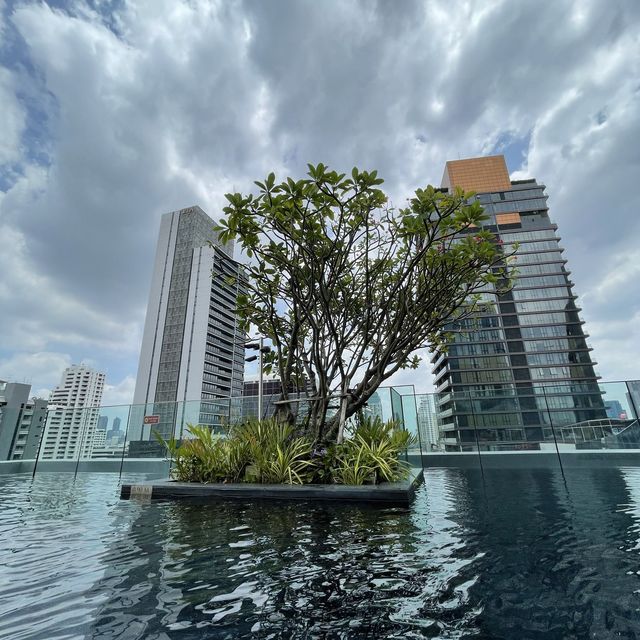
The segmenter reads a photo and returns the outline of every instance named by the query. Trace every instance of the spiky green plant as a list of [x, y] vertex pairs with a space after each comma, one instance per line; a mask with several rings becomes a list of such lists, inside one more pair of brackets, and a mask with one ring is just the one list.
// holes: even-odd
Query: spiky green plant
[[382, 481], [394, 482], [406, 479], [410, 470], [410, 465], [399, 458], [414, 441], [413, 436], [407, 431], [399, 427], [398, 423], [394, 421], [383, 422], [378, 416], [360, 418], [351, 434], [351, 439], [344, 443], [341, 458], [342, 464], [349, 466], [363, 465], [371, 468], [374, 483]]
[[[247, 470], [249, 480], [268, 483], [281, 482], [302, 482], [303, 472], [307, 465], [302, 465], [302, 456], [310, 457], [311, 445], [305, 441], [300, 440], [300, 444], [293, 445], [297, 440], [294, 435], [294, 428], [290, 425], [281, 423], [272, 419], [263, 420], [251, 419], [241, 424], [234, 426], [230, 432], [230, 437], [244, 443], [247, 448], [251, 462]], [[287, 461], [290, 461], [291, 468], [287, 469]]]
[[315, 463], [310, 459], [312, 448], [311, 442], [305, 438], [299, 437], [277, 444], [274, 450], [269, 452], [269, 457], [265, 465], [262, 477], [263, 482], [271, 483], [304, 484], [312, 474]]
[[350, 444], [342, 445], [341, 450], [335, 458], [335, 466], [333, 472], [334, 481], [339, 484], [352, 485], [361, 485], [371, 481], [374, 473], [374, 469], [369, 463], [366, 452], [362, 447], [357, 447]]
[[218, 437], [209, 426], [188, 426], [189, 437], [179, 443], [173, 438], [166, 440], [155, 434], [173, 460], [172, 477], [179, 481], [204, 483], [227, 482], [247, 482], [301, 484], [317, 481], [331, 481], [343, 484], [357, 484], [399, 481], [407, 476], [410, 466], [399, 458], [412, 441], [411, 435], [392, 422], [384, 423], [377, 417], [360, 421], [345, 444], [332, 446], [330, 450], [314, 451], [310, 440], [297, 435], [293, 426], [272, 420], [250, 420], [230, 428], [226, 437]]

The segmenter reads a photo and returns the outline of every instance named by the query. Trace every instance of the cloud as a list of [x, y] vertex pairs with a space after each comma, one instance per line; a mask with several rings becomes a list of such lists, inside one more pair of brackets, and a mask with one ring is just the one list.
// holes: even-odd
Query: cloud
[[0, 104], [2, 104], [3, 116], [0, 120], [0, 167], [13, 164], [20, 159], [21, 151], [21, 138], [25, 128], [26, 116], [15, 94], [14, 81], [13, 75], [6, 69], [0, 68]]
[[8, 351], [15, 345], [36, 350], [45, 349], [48, 345], [57, 343], [85, 349], [87, 358], [96, 349], [127, 350], [131, 353], [137, 352], [138, 328], [134, 323], [126, 324], [100, 312], [84, 303], [75, 296], [58, 286], [58, 281], [48, 274], [34, 269], [27, 250], [28, 240], [21, 232], [4, 225], [0, 225], [0, 273], [11, 274], [0, 282], [0, 308], [4, 309], [0, 317], [0, 349]]
[[129, 404], [132, 402], [133, 395], [135, 387], [135, 377], [130, 375], [129, 375], [117, 384], [105, 384], [102, 402], [102, 406], [115, 406]]
[[33, 353], [23, 352], [14, 352], [10, 358], [0, 359], [0, 377], [11, 381], [22, 382], [32, 384], [36, 379], [39, 385], [45, 385], [45, 388], [40, 388], [35, 395], [47, 398], [52, 388], [60, 382], [61, 376], [65, 368], [71, 365], [71, 359], [67, 354], [51, 352], [37, 352]]
[[[552, 218], [557, 221], [604, 377], [632, 376], [640, 349], [626, 337], [633, 335], [640, 297], [634, 270], [639, 203], [633, 187], [640, 168], [639, 152], [640, 4], [629, 0], [558, 0], [541, 11], [537, 2], [478, 2], [337, 2], [286, 1], [275, 3], [158, 0], [152, 3], [130, 1], [114, 3], [70, 3], [64, 10], [29, 1], [2, 8], [0, 160], [0, 273], [12, 276], [0, 279], [0, 358], [7, 362], [17, 353], [61, 353], [76, 361], [91, 357], [108, 375], [115, 402], [125, 399], [135, 373], [160, 214], [196, 203], [218, 218], [226, 190], [246, 190], [270, 171], [303, 175], [307, 162], [325, 162], [347, 171], [352, 165], [379, 170], [394, 201], [401, 202], [417, 187], [439, 182], [445, 160], [506, 149], [516, 177], [534, 177], [547, 184]], [[430, 387], [427, 363], [410, 375]]]

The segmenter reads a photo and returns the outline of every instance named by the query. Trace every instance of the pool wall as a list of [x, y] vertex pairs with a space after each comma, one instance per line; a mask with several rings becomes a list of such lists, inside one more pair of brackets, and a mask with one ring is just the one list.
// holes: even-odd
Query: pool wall
[[[622, 450], [600, 450], [590, 451], [568, 450], [560, 451], [560, 455], [554, 451], [536, 452], [527, 451], [513, 452], [463, 452], [416, 454], [408, 456], [408, 460], [414, 467], [433, 468], [476, 468], [519, 469], [544, 468], [559, 468], [560, 464], [567, 468], [609, 467], [622, 466], [640, 466], [640, 449], [626, 449]], [[39, 461], [35, 472], [69, 472], [142, 473], [152, 474], [157, 477], [169, 477], [169, 464], [167, 460], [152, 458], [116, 458], [99, 460], [55, 460]], [[0, 474], [33, 473], [35, 460], [18, 460], [16, 461], [0, 461]]]

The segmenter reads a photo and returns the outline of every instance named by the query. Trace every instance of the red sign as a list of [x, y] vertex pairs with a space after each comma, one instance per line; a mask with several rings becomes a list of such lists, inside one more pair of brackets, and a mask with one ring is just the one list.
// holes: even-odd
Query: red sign
[[149, 416], [144, 416], [143, 422], [145, 425], [150, 424], [158, 424], [160, 420], [160, 416], [158, 415], [147, 415]]

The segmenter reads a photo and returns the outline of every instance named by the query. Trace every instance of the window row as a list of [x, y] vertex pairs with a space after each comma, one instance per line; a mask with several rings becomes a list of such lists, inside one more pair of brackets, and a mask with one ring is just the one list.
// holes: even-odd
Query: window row
[[483, 316], [485, 317], [472, 318], [468, 318], [446, 325], [445, 330], [461, 330], [468, 329], [472, 330], [499, 327], [500, 325], [499, 318], [490, 316]]
[[448, 354], [451, 356], [478, 355], [485, 355], [502, 354], [506, 353], [506, 345], [502, 342], [487, 342], [480, 344], [456, 344], [449, 347]]
[[520, 331], [522, 338], [526, 339], [529, 338], [566, 337], [574, 336], [583, 337], [582, 331], [579, 325], [556, 325], [554, 326], [530, 327], [523, 327]]
[[454, 335], [453, 339], [454, 343], [481, 342], [490, 342], [504, 339], [504, 333], [500, 330], [489, 330], [485, 331], [464, 331]]
[[583, 338], [560, 338], [562, 339], [548, 340], [542, 340], [524, 341], [524, 350], [528, 352], [550, 351], [584, 349], [588, 348]]
[[472, 358], [466, 358], [464, 357], [451, 359], [449, 365], [451, 369], [484, 369], [506, 367], [510, 366], [508, 357], [506, 356], [491, 356]]
[[499, 382], [512, 382], [513, 380], [510, 369], [503, 369], [499, 370], [479, 371], [472, 371], [452, 372], [452, 379], [454, 383], [461, 384], [473, 384]]
[[552, 263], [534, 264], [526, 265], [514, 264], [512, 268], [518, 270], [516, 275], [521, 276], [533, 275], [554, 274], [560, 274], [565, 272], [564, 264]]
[[497, 201], [511, 201], [529, 198], [540, 198], [544, 197], [543, 187], [540, 186], [536, 188], [517, 190], [512, 190], [504, 192], [500, 192], [496, 194], [492, 194], [492, 200]]
[[544, 365], [565, 364], [586, 363], [590, 363], [591, 361], [589, 353], [585, 351], [572, 351], [568, 352], [557, 352], [528, 354], [527, 359], [529, 365]]
[[[568, 312], [566, 313], [550, 313], [523, 315], [519, 316], [519, 323], [526, 326], [562, 323], [569, 323], [577, 321], [577, 313], [573, 312]], [[505, 324], [507, 324], [506, 317], [505, 319]]]
[[583, 377], [590, 377], [594, 375], [593, 368], [592, 366], [576, 365], [575, 366], [541, 367], [534, 367], [530, 368], [530, 371], [532, 379], [562, 378]]
[[567, 277], [564, 275], [550, 275], [546, 276], [532, 277], [516, 278], [514, 285], [514, 289], [521, 289], [531, 287], [544, 286], [563, 285], [567, 285]]
[[[557, 240], [549, 240], [547, 241], [541, 241], [519, 242], [517, 249], [518, 255], [522, 253], [536, 252], [550, 250], [555, 250], [559, 249]], [[510, 253], [516, 249], [516, 245], [505, 242], [503, 246], [505, 251]]]
[[567, 287], [559, 287], [553, 288], [534, 289], [517, 289], [512, 292], [514, 300], [521, 300], [540, 299], [569, 297], [571, 294]]
[[514, 264], [518, 269], [520, 264], [521, 265], [544, 263], [553, 262], [558, 262], [563, 260], [562, 251], [545, 251], [547, 252], [533, 253], [526, 253], [522, 254], [518, 253], [513, 259], [515, 260]]
[[538, 240], [556, 239], [556, 232], [552, 229], [544, 229], [546, 230], [526, 231], [520, 231], [510, 232], [504, 231], [499, 234], [504, 243], [523, 242]]
[[520, 200], [509, 202], [501, 202], [493, 203], [493, 208], [495, 212], [526, 211], [538, 210], [547, 208], [546, 198], [533, 198], [531, 199]]
[[570, 304], [570, 300], [564, 299], [553, 299], [549, 300], [536, 300], [524, 302], [516, 302], [515, 306], [518, 313], [525, 313], [547, 311], [563, 311]]

